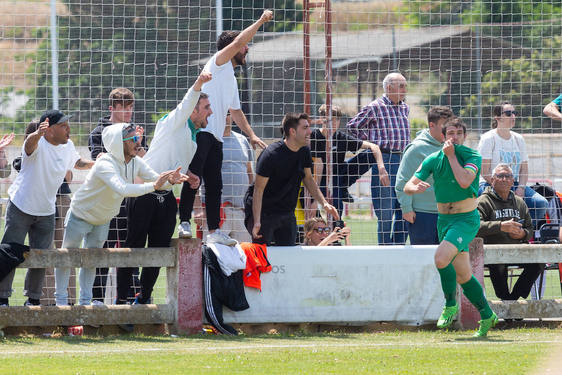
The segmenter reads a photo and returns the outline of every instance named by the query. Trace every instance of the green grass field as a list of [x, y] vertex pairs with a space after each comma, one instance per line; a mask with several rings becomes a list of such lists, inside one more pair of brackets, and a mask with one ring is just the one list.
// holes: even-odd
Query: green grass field
[[533, 374], [538, 367], [542, 367], [560, 341], [559, 331], [542, 328], [522, 329], [494, 330], [487, 339], [473, 340], [468, 331], [452, 332], [423, 331], [415, 332], [391, 332], [352, 334], [341, 333], [249, 336], [227, 337], [222, 336], [166, 337], [131, 336], [95, 337], [31, 338], [21, 337], [3, 339], [0, 344], [0, 374], [167, 374], [432, 374]]

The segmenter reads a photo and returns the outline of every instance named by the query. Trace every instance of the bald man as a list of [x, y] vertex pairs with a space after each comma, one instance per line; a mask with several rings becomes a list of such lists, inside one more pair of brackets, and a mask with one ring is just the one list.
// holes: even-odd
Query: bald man
[[404, 102], [407, 90], [407, 81], [403, 75], [395, 72], [387, 75], [383, 81], [384, 95], [362, 108], [358, 114], [348, 122], [347, 127], [350, 134], [360, 139], [368, 141], [379, 146], [383, 157], [384, 165], [390, 176], [390, 186], [382, 186], [381, 177], [377, 163], [372, 167], [371, 190], [374, 210], [378, 220], [378, 241], [379, 245], [404, 244], [406, 237], [405, 224], [395, 191], [396, 177], [402, 154], [405, 148], [410, 143], [409, 106]]

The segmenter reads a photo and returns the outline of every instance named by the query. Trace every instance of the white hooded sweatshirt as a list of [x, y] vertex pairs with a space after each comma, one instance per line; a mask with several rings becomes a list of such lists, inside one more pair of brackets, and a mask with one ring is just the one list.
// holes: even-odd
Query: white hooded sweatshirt
[[154, 186], [152, 182], [147, 182], [140, 184], [134, 184], [135, 177], [139, 177], [145, 181], [156, 181], [159, 176], [142, 158], [134, 157], [126, 164], [124, 158], [122, 131], [123, 127], [128, 124], [119, 123], [107, 127], [103, 130], [102, 139], [105, 148], [108, 152], [97, 159], [94, 165], [88, 174], [84, 182], [73, 196], [70, 207], [71, 212], [79, 218], [93, 225], [101, 225], [110, 221], [119, 211], [121, 203], [124, 197], [137, 197], [154, 191]]

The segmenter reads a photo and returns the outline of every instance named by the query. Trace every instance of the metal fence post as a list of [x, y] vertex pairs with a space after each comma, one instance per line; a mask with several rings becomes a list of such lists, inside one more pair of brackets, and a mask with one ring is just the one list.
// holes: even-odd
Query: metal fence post
[[[470, 261], [473, 274], [483, 287], [484, 289], [484, 250], [482, 238], [476, 238], [469, 244], [469, 249]], [[459, 317], [460, 325], [462, 329], [473, 329], [478, 327], [478, 322], [480, 319], [480, 313], [462, 293]]]

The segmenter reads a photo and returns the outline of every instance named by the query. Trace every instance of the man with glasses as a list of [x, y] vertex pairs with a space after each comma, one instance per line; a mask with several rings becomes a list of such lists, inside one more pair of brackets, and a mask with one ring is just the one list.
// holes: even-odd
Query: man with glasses
[[[511, 189], [514, 182], [514, 175], [509, 165], [501, 163], [495, 167], [491, 178], [491, 184], [478, 199], [478, 211], [480, 215], [480, 228], [477, 235], [483, 238], [485, 244], [514, 244], [527, 243], [533, 236], [533, 227], [529, 210], [523, 199], [515, 194]], [[510, 293], [508, 285], [508, 264], [487, 264], [490, 273], [490, 277], [497, 297], [503, 300], [516, 300], [520, 298], [527, 298], [531, 290], [533, 284], [544, 268], [544, 264], [518, 264], [524, 269]]]
[[[88, 174], [84, 182], [73, 196], [67, 218], [63, 244], [63, 248], [79, 248], [84, 240], [84, 248], [101, 248], [107, 237], [110, 221], [119, 211], [123, 198], [139, 196], [161, 189], [166, 183], [175, 184], [190, 180], [187, 176], [179, 173], [180, 168], [158, 174], [141, 158], [137, 156], [141, 148], [141, 136], [134, 125], [123, 123], [109, 126], [104, 129], [102, 134], [103, 144], [108, 152], [99, 157], [94, 166]], [[79, 275], [80, 291], [79, 305], [90, 305], [92, 297], [92, 291], [95, 275], [95, 268], [82, 268]], [[57, 305], [67, 305], [68, 294], [67, 290], [70, 273], [70, 268], [59, 268], [55, 268], [55, 297]], [[136, 176], [147, 182], [141, 184], [134, 184]]]
[[390, 73], [383, 79], [383, 87], [385, 94], [361, 109], [359, 113], [347, 123], [348, 132], [357, 138], [368, 141], [377, 145], [382, 153], [385, 168], [390, 177], [390, 186], [383, 186], [378, 164], [372, 166], [371, 192], [374, 210], [378, 220], [378, 245], [404, 244], [406, 239], [405, 225], [395, 191], [396, 178], [402, 152], [410, 142], [409, 107], [405, 102], [405, 98], [407, 90], [407, 83], [405, 77], [399, 73]]
[[497, 324], [497, 317], [490, 307], [479, 282], [472, 274], [469, 256], [469, 243], [475, 238], [480, 226], [480, 217], [477, 210], [478, 176], [481, 168], [481, 157], [478, 152], [463, 145], [466, 134], [466, 126], [459, 118], [451, 118], [442, 127], [445, 140], [442, 150], [429, 155], [423, 162], [410, 180], [405, 185], [404, 192], [411, 195], [425, 192], [431, 185], [425, 181], [433, 175], [433, 186], [438, 208], [438, 219], [437, 226], [440, 243], [435, 253], [434, 260], [439, 273], [445, 298], [445, 306], [437, 324], [438, 328], [446, 328], [450, 326], [458, 312], [459, 306], [456, 300], [457, 281], [461, 286], [464, 294], [481, 314], [480, 326], [474, 337], [485, 337], [488, 331]]

